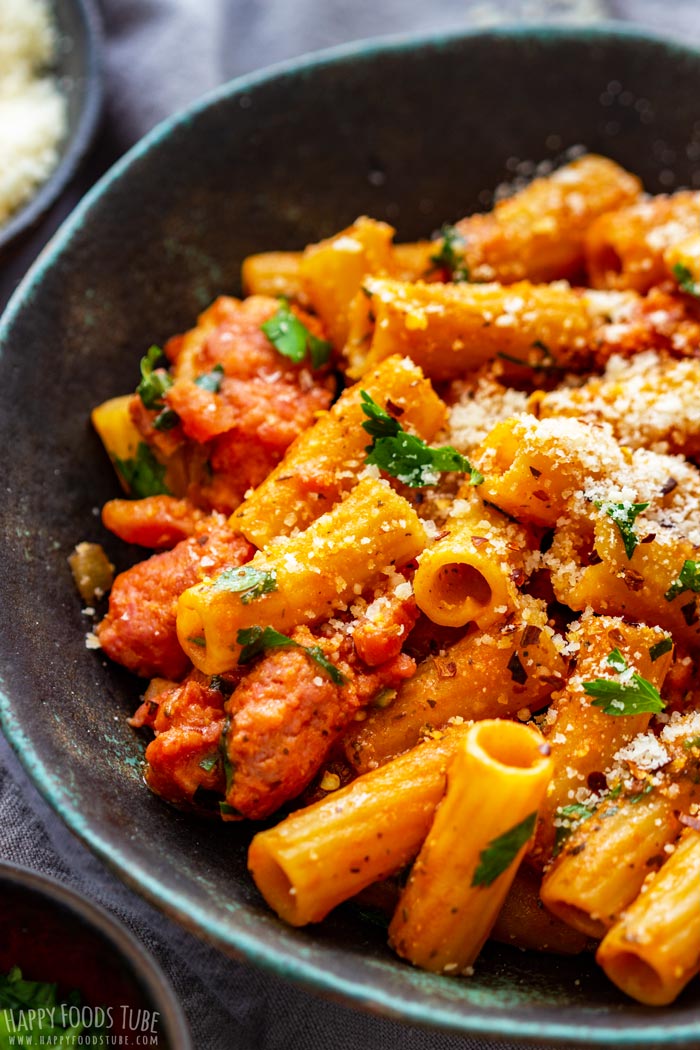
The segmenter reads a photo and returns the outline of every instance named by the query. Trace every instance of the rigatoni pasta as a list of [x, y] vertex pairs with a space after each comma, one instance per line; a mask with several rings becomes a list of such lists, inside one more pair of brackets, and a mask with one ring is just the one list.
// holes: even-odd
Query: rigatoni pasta
[[92, 420], [131, 500], [112, 501], [102, 519], [121, 539], [159, 551], [116, 576], [105, 617], [87, 641], [138, 674], [154, 676], [130, 724], [154, 734], [145, 753], [146, 783], [164, 800], [224, 822], [285, 817], [253, 835], [247, 861], [262, 896], [284, 921], [296, 926], [320, 922], [336, 906], [372, 890], [392, 905], [387, 939], [407, 962], [446, 975], [469, 974], [487, 937], [529, 949], [575, 954], [596, 946], [598, 962], [619, 988], [644, 1003], [669, 1003], [700, 968], [700, 930], [697, 923], [700, 809], [700, 423], [700, 250], [698, 193], [644, 198], [637, 178], [606, 158], [585, 155], [534, 181], [487, 213], [445, 224], [431, 239], [395, 244], [393, 227], [363, 215], [334, 236], [291, 252], [264, 251], [243, 262], [244, 299], [220, 296], [187, 333], [144, 351], [136, 391], [99, 405]]

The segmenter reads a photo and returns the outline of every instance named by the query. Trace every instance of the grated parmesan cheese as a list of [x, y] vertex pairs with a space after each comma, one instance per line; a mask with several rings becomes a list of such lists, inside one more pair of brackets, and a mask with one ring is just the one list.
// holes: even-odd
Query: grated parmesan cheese
[[0, 0], [0, 224], [5, 223], [17, 208], [27, 201], [58, 164], [60, 144], [65, 137], [67, 125], [67, 104], [55, 81], [46, 71], [56, 51], [56, 38], [47, 3], [42, 0]]

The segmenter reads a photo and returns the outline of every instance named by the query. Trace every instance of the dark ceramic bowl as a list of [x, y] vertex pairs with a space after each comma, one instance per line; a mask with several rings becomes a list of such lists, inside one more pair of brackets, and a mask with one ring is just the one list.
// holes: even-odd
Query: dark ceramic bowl
[[39, 186], [36, 192], [0, 229], [0, 251], [20, 234], [31, 227], [58, 197], [76, 171], [92, 140], [98, 123], [102, 97], [101, 72], [101, 33], [98, 18], [92, 0], [52, 0], [50, 7], [57, 27], [58, 37], [57, 55], [52, 69], [67, 99], [67, 134], [59, 149], [59, 162], [46, 181]]
[[103, 910], [79, 897], [57, 882], [13, 865], [0, 864], [0, 975], [17, 965], [26, 979], [58, 984], [60, 996], [78, 989], [83, 1007], [109, 1011], [107, 1029], [114, 1045], [137, 1046], [140, 1022], [147, 1021], [148, 1038], [154, 1035], [161, 1050], [190, 1050], [191, 1044], [185, 1019], [170, 987], [160, 969], [130, 933]]
[[0, 439], [3, 479], [4, 548], [0, 584], [0, 643], [4, 684], [0, 707], [5, 731], [38, 786], [72, 829], [130, 884], [170, 914], [231, 952], [360, 1007], [436, 1027], [491, 1036], [634, 1046], [700, 1045], [700, 1007], [692, 988], [671, 1008], [650, 1011], [623, 998], [588, 958], [559, 959], [489, 945], [470, 980], [445, 979], [411, 969], [389, 953], [383, 933], [345, 907], [319, 926], [298, 930], [286, 927], [267, 909], [246, 872], [247, 828], [201, 823], [165, 805], [143, 787], [141, 769], [144, 740], [125, 724], [143, 685], [84, 647], [85, 624], [65, 560], [79, 540], [101, 540], [122, 567], [130, 555], [101, 530], [95, 508], [118, 492], [116, 481], [87, 419], [92, 405], [135, 386], [138, 358], [147, 347], [190, 325], [198, 311], [220, 292], [237, 292], [241, 260], [252, 251], [301, 248], [366, 213], [396, 225], [402, 240], [425, 236], [441, 224], [488, 203], [488, 192], [525, 161], [541, 161], [577, 144], [609, 155], [640, 175], [651, 192], [698, 184], [700, 173], [700, 51], [608, 27], [578, 30], [539, 27], [357, 45], [234, 82], [154, 132], [102, 179], [44, 253], [14, 297], [0, 328]]

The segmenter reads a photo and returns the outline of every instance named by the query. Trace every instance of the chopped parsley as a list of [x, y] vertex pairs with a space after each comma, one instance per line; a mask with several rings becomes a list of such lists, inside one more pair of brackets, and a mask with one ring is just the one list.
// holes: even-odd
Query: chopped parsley
[[666, 601], [669, 602], [673, 600], [681, 594], [687, 591], [695, 593], [700, 593], [700, 562], [686, 559], [677, 579], [669, 588], [664, 595]]
[[16, 1046], [48, 1046], [62, 1050], [79, 1046], [106, 1047], [112, 1043], [106, 1027], [109, 1015], [106, 1009], [99, 1007], [87, 1010], [93, 1020], [89, 1028], [82, 1020], [82, 1000], [78, 991], [71, 991], [65, 998], [59, 997], [57, 983], [25, 980], [18, 966], [13, 966], [7, 974], [0, 974], [0, 1048]]
[[165, 483], [166, 467], [158, 461], [152, 451], [146, 443], [139, 442], [135, 457], [126, 459], [114, 458], [114, 462], [128, 489], [131, 496], [138, 498], [142, 498], [153, 495], [171, 495], [170, 491]]
[[200, 760], [199, 767], [204, 771], [208, 773], [214, 769], [218, 762], [218, 755], [210, 755]]
[[156, 430], [165, 431], [172, 429], [179, 423], [180, 418], [176, 412], [172, 409], [164, 407], [158, 415], [153, 421], [153, 425]]
[[343, 685], [346, 681], [345, 677], [332, 662], [325, 655], [320, 646], [305, 647], [301, 645], [292, 639], [269, 626], [264, 628], [257, 625], [237, 631], [237, 642], [242, 648], [239, 658], [239, 664], [246, 664], [269, 649], [289, 647], [302, 649], [316, 664], [324, 670], [336, 685]]
[[673, 642], [671, 637], [666, 637], [649, 648], [649, 654], [652, 662], [654, 662], [673, 649]]
[[225, 816], [242, 817], [239, 811], [225, 801], [219, 801], [219, 808], [221, 816]]
[[700, 283], [695, 281], [691, 271], [688, 267], [681, 263], [676, 263], [672, 269], [673, 275], [678, 283], [680, 290], [692, 296], [700, 298]]
[[440, 246], [436, 253], [430, 256], [430, 260], [434, 268], [439, 268], [448, 271], [453, 282], [458, 283], [468, 282], [470, 278], [469, 271], [464, 258], [464, 250], [466, 246], [466, 242], [454, 225], [444, 224], [440, 232]]
[[165, 369], [156, 367], [159, 361], [164, 358], [163, 351], [156, 345], [150, 347], [145, 356], [141, 358], [140, 365], [141, 379], [136, 391], [145, 407], [149, 409], [165, 408], [163, 397], [173, 385], [173, 380]]
[[692, 750], [696, 749], [700, 750], [700, 736], [694, 736], [696, 737], [689, 738], [684, 741], [683, 746], [684, 750]]
[[536, 810], [504, 833], [491, 841], [480, 854], [479, 861], [472, 879], [471, 887], [490, 886], [512, 864], [521, 848], [528, 842], [534, 830], [537, 814]]
[[586, 694], [595, 698], [592, 702], [592, 706], [600, 707], [605, 714], [616, 716], [628, 716], [644, 713], [656, 713], [664, 710], [665, 704], [655, 686], [636, 672], [632, 671], [618, 649], [614, 649], [607, 658], [607, 663], [621, 674], [617, 679], [598, 679], [582, 683]]
[[558, 855], [564, 843], [575, 829], [585, 820], [593, 815], [594, 810], [580, 803], [574, 803], [556, 809], [556, 817], [565, 819], [565, 823], [556, 826], [554, 849], [554, 856]]
[[632, 804], [636, 804], [638, 803], [649, 794], [652, 792], [654, 786], [652, 783], [648, 783], [643, 789], [642, 791], [630, 797], [628, 801]]
[[241, 602], [247, 604], [259, 597], [277, 590], [277, 577], [274, 571], [260, 570], [248, 564], [239, 568], [227, 568], [220, 573], [212, 585], [212, 590], [239, 593]]
[[207, 392], [216, 393], [220, 392], [221, 383], [224, 376], [224, 367], [220, 364], [216, 364], [210, 372], [204, 373], [198, 376], [194, 381], [196, 385]]
[[431, 447], [419, 437], [407, 433], [398, 421], [372, 399], [367, 391], [361, 390], [362, 410], [368, 418], [361, 426], [373, 439], [372, 444], [366, 447], [366, 463], [375, 465], [403, 483], [413, 487], [420, 487], [437, 484], [443, 472], [462, 472], [470, 474], [470, 485], [480, 485], [484, 479], [482, 474], [472, 466], [467, 459], [451, 446]]
[[603, 509], [616, 525], [622, 539], [626, 555], [629, 560], [639, 542], [634, 529], [634, 524], [638, 516], [649, 506], [649, 502], [641, 503], [633, 503], [625, 501], [618, 503], [610, 503], [604, 504], [596, 501], [596, 506]]
[[231, 719], [227, 717], [224, 723], [220, 739], [219, 750], [225, 776], [225, 793], [228, 795], [232, 787], [234, 778], [234, 768], [229, 756], [227, 735], [231, 725]]
[[327, 362], [332, 350], [331, 344], [313, 335], [292, 311], [287, 300], [282, 297], [278, 310], [269, 320], [262, 324], [261, 329], [278, 351], [296, 364], [301, 364], [308, 352], [312, 368], [318, 368]]

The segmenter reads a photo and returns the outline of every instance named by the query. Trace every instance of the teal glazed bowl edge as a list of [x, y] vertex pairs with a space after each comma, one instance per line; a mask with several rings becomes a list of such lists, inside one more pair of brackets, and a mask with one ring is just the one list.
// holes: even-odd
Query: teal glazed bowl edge
[[700, 184], [700, 50], [607, 24], [583, 29], [533, 25], [356, 44], [308, 57], [232, 82], [152, 131], [95, 186], [37, 260], [0, 320], [0, 438], [6, 451], [1, 515], [6, 546], [0, 569], [0, 718], [5, 733], [35, 783], [69, 827], [130, 885], [181, 923], [229, 952], [358, 1008], [439, 1029], [491, 1038], [594, 1046], [699, 1046], [700, 1010], [691, 985], [674, 1006], [653, 1011], [626, 1000], [587, 958], [542, 956], [488, 944], [471, 980], [449, 979], [416, 971], [390, 955], [383, 930], [346, 905], [317, 927], [287, 929], [266, 907], [245, 870], [250, 829], [199, 822], [157, 800], [143, 785], [141, 768], [146, 740], [126, 725], [144, 685], [84, 645], [91, 622], [82, 614], [65, 558], [80, 540], [101, 541], [120, 570], [138, 556], [104, 531], [95, 511], [118, 487], [87, 418], [94, 404], [134, 388], [143, 349], [191, 326], [197, 313], [219, 293], [237, 294], [241, 260], [254, 251], [298, 249], [341, 228], [363, 213], [392, 223], [402, 240], [428, 236], [443, 223], [489, 206], [491, 190], [534, 162], [559, 159], [576, 146], [606, 154], [640, 175], [651, 193]]

